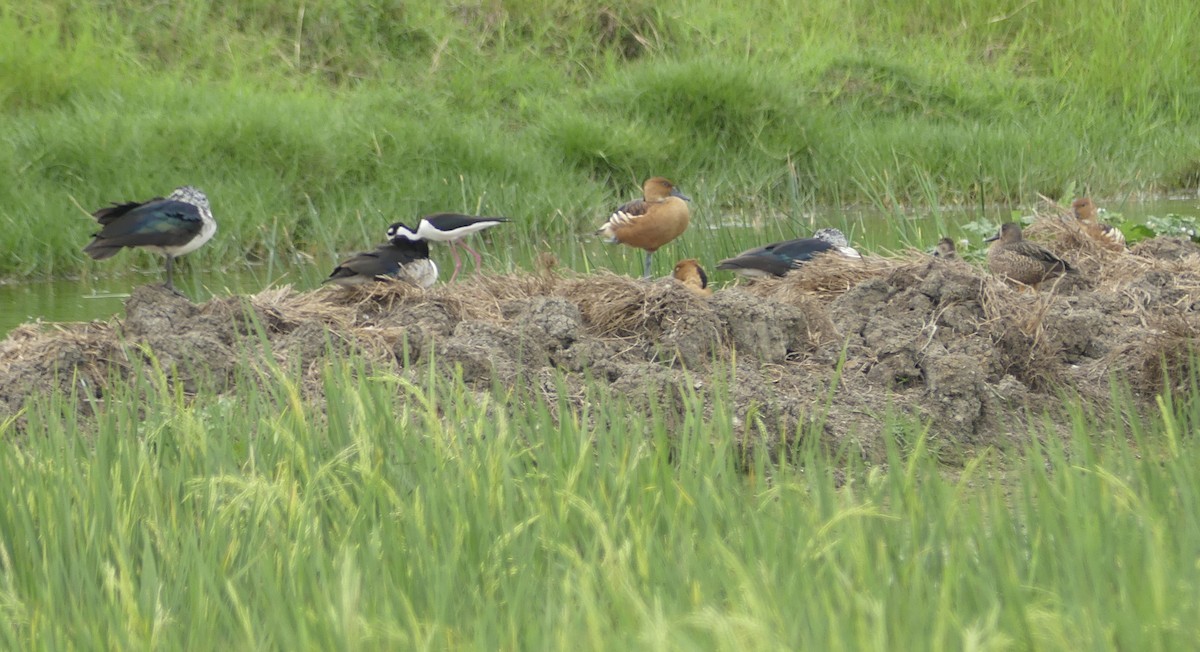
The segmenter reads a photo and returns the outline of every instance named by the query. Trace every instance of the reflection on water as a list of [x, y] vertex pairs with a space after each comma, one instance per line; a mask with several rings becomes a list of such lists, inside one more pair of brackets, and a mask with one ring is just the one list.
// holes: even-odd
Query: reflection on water
[[[122, 313], [124, 304], [132, 289], [141, 285], [163, 283], [164, 276], [159, 274], [138, 274], [80, 280], [59, 280], [0, 285], [0, 337], [22, 323], [38, 320], [53, 322], [104, 320]], [[318, 268], [300, 268], [281, 274], [276, 267], [271, 275], [256, 269], [245, 269], [235, 274], [224, 273], [214, 274], [202, 269], [189, 268], [176, 264], [175, 283], [178, 290], [197, 303], [219, 296], [254, 293], [268, 287], [291, 283], [298, 287], [315, 287], [331, 267], [321, 273]]]
[[[894, 231], [903, 228], [908, 242], [932, 244], [941, 236], [977, 240], [979, 235], [962, 230], [963, 225], [980, 220], [999, 223], [1022, 213], [1005, 207], [989, 207], [982, 211], [975, 209], [931, 210], [902, 217], [871, 211], [822, 211], [785, 220], [725, 219], [696, 215], [693, 225], [721, 241], [716, 250], [727, 250], [732, 254], [746, 247], [746, 242], [757, 243], [809, 235], [816, 228], [835, 225], [847, 231], [860, 249], [872, 250], [877, 242], [895, 242]], [[40, 319], [49, 322], [104, 320], [121, 313], [130, 291], [141, 284], [163, 282], [160, 266], [155, 273], [0, 285], [0, 338], [21, 323]], [[215, 273], [183, 260], [176, 270], [176, 286], [193, 301], [200, 302], [216, 296], [252, 293], [290, 283], [298, 289], [316, 288], [337, 262], [332, 257], [281, 270], [278, 266], [246, 268], [236, 272]], [[562, 264], [583, 270], [597, 263], [622, 263], [626, 257], [640, 270], [640, 253], [621, 247], [606, 247], [591, 239], [573, 240], [571, 250], [557, 250]], [[1170, 198], [1125, 205], [1108, 204], [1107, 209], [1130, 220], [1141, 222], [1150, 216], [1200, 216], [1200, 203], [1194, 198]], [[686, 238], [677, 244], [676, 258], [695, 256]], [[434, 256], [443, 266], [443, 279], [449, 279], [449, 261], [438, 253]], [[143, 256], [142, 264], [150, 255], [125, 252], [121, 256]], [[504, 253], [497, 251], [495, 257], [503, 259]], [[492, 261], [490, 268], [504, 267]], [[469, 263], [463, 272], [471, 273]]]

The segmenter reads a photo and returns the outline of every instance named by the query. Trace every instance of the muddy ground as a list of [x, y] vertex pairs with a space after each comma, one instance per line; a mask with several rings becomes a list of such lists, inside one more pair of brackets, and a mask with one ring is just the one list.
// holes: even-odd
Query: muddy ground
[[[494, 382], [528, 382], [548, 397], [557, 399], [559, 372], [574, 404], [583, 400], [587, 373], [629, 398], [655, 396], [671, 407], [683, 391], [705, 390], [715, 368], [733, 368], [732, 415], [740, 433], [767, 432], [777, 441], [790, 441], [799, 432], [819, 432], [828, 445], [858, 450], [868, 459], [881, 459], [888, 413], [928, 423], [934, 443], [965, 455], [987, 445], [1026, 439], [1029, 421], [1061, 405], [1066, 392], [1098, 406], [1108, 399], [1110, 374], [1127, 381], [1136, 399], [1148, 408], [1163, 389], [1163, 364], [1175, 378], [1185, 378], [1189, 346], [1200, 329], [1200, 248], [1188, 241], [1162, 238], [1143, 242], [1123, 254], [1093, 246], [1067, 223], [1049, 222], [1027, 230], [1076, 265], [1081, 272], [1037, 292], [1011, 287], [977, 266], [913, 253], [894, 258], [820, 259], [782, 279], [742, 283], [700, 297], [670, 278], [646, 282], [608, 274], [581, 276], [545, 269], [533, 274], [476, 277], [425, 291], [398, 284], [357, 291], [327, 287], [303, 293], [284, 288], [196, 305], [157, 286], [139, 287], [128, 300], [124, 318], [84, 324], [29, 324], [16, 329], [0, 345], [0, 420], [18, 413], [27, 395], [72, 388], [99, 401], [79, 401], [84, 416], [103, 404], [108, 378], [140, 368], [150, 351], [188, 393], [211, 381], [214, 391], [236, 393], [239, 366], [260, 364], [262, 354], [298, 365], [309, 400], [322, 402], [319, 368], [331, 351], [359, 351], [376, 367], [422, 380], [432, 359], [443, 374], [458, 369], [467, 384], [486, 392]], [[257, 341], [255, 322], [270, 341], [270, 353], [249, 344]]]

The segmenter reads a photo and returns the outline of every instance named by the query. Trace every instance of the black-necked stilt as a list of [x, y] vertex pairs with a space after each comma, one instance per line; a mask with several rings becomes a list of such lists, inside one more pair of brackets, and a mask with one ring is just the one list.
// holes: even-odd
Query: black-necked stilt
[[679, 192], [672, 182], [662, 177], [651, 177], [643, 183], [643, 198], [628, 202], [616, 209], [596, 233], [605, 237], [607, 242], [624, 244], [645, 250], [643, 278], [650, 278], [653, 253], [682, 234], [687, 229], [690, 219], [689, 198]]
[[114, 256], [122, 247], [138, 247], [166, 255], [166, 286], [173, 291], [173, 259], [195, 250], [207, 242], [216, 232], [217, 225], [212, 215], [206, 194], [194, 187], [184, 186], [175, 189], [167, 198], [158, 197], [144, 202], [117, 203], [91, 213], [103, 227], [83, 250], [96, 261]]
[[488, 217], [470, 216], [453, 213], [438, 213], [421, 218], [414, 230], [402, 223], [394, 224], [388, 231], [388, 238], [401, 237], [410, 240], [422, 240], [448, 242], [451, 248], [451, 253], [455, 263], [455, 269], [450, 280], [453, 281], [461, 267], [461, 260], [455, 247], [460, 243], [474, 258], [477, 268], [481, 267], [482, 261], [481, 256], [464, 242], [459, 243], [466, 236], [512, 220], [504, 217]]
[[993, 243], [989, 248], [987, 256], [989, 270], [994, 274], [1036, 289], [1039, 283], [1076, 271], [1068, 262], [1060, 258], [1041, 245], [1024, 239], [1021, 227], [1018, 223], [1009, 222], [1002, 225], [998, 234], [984, 240]]
[[803, 238], [774, 243], [745, 251], [737, 256], [720, 261], [716, 268], [752, 277], [767, 276], [783, 276], [819, 254], [827, 252], [835, 252], [847, 257], [860, 258], [860, 254], [849, 245], [845, 235], [838, 229], [827, 228], [818, 230], [812, 238]]
[[413, 240], [393, 234], [401, 224], [394, 224], [389, 229], [390, 243], [376, 247], [373, 251], [359, 253], [339, 264], [324, 282], [346, 286], [359, 285], [376, 281], [394, 279], [402, 280], [422, 288], [428, 288], [436, 282], [438, 275], [437, 265], [429, 258], [429, 246], [427, 241], [421, 239]]
[[690, 290], [695, 293], [702, 296], [708, 296], [712, 294], [712, 290], [708, 286], [708, 279], [705, 272], [696, 259], [686, 259], [678, 262], [674, 267], [672, 276]]

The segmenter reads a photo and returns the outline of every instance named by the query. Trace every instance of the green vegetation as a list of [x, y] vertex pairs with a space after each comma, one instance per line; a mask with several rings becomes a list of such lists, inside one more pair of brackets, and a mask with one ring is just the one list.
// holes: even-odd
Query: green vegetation
[[1027, 461], [987, 452], [950, 476], [939, 467], [916, 425], [893, 421], [887, 467], [863, 468], [854, 455], [816, 450], [805, 432], [782, 465], [732, 444], [778, 435], [760, 425], [744, 432], [731, 426], [727, 382], [718, 378], [650, 418], [602, 385], [590, 386], [583, 409], [504, 387], [480, 394], [438, 375], [416, 384], [392, 375], [375, 375], [353, 359], [330, 363], [314, 377], [323, 384], [324, 406], [306, 402], [291, 366], [243, 372], [236, 395], [186, 398], [160, 372], [135, 370], [107, 396], [95, 421], [80, 422], [72, 396], [36, 397], [25, 412], [27, 437], [14, 442], [14, 422], [0, 424], [7, 450], [0, 460], [0, 642], [6, 649], [824, 649], [1195, 649], [1200, 627], [1193, 617], [1200, 605], [1200, 450], [1191, 434], [1200, 420], [1200, 401], [1164, 402], [1153, 420], [1138, 419], [1119, 389], [1107, 414], [1074, 413], [1069, 455], [1057, 435], [1031, 432]]
[[[0, 135], [0, 277], [19, 278], [116, 272], [85, 260], [79, 249], [92, 229], [82, 211], [119, 199], [148, 197], [188, 182], [208, 190], [222, 227], [216, 239], [183, 264], [233, 270], [248, 263], [287, 264], [295, 251], [326, 257], [378, 242], [387, 222], [441, 209], [512, 215], [520, 220], [495, 240], [512, 248], [506, 264], [526, 266], [536, 251], [552, 248], [571, 267], [588, 269], [590, 257], [572, 245], [649, 174], [667, 174], [694, 197], [698, 223], [710, 227], [765, 220], [769, 237], [807, 231], [806, 210], [866, 202], [882, 208], [1031, 201], [1037, 192], [1057, 197], [1076, 189], [1103, 197], [1200, 183], [1200, 17], [1189, 0], [1141, 4], [1071, 0], [1059, 3], [851, 1], [784, 3], [771, 1], [527, 0], [447, 3], [349, 2], [150, 3], [121, 0], [34, 0], [0, 7]], [[717, 258], [765, 235], [713, 237], [697, 228], [679, 244], [683, 254]], [[857, 229], [871, 245], [927, 244], [948, 226], [918, 230], [891, 225]], [[633, 267], [635, 257], [606, 252], [605, 266]]]
[[[580, 408], [507, 387], [480, 393], [434, 374], [417, 385], [343, 356], [321, 370], [323, 403], [307, 402], [297, 366], [240, 369], [236, 393], [186, 395], [158, 369], [114, 379], [102, 403], [83, 396], [33, 396], [19, 416], [0, 423], [0, 646], [12, 649], [1002, 649], [1195, 649], [1200, 605], [1200, 390], [1195, 383], [1147, 417], [1117, 384], [1106, 412], [1069, 408], [1067, 437], [1048, 421], [1019, 453], [989, 450], [949, 472], [926, 447], [921, 424], [891, 420], [888, 465], [868, 468], [849, 451], [820, 450], [805, 432], [783, 461], [734, 444], [779, 435], [760, 422], [735, 429], [721, 377], [647, 418], [598, 382]], [[682, 255], [714, 260], [750, 245], [834, 222], [869, 248], [923, 245], [991, 224], [982, 213], [952, 224], [939, 207], [1031, 202], [1037, 194], [1113, 196], [1200, 186], [1200, 18], [1192, 2], [983, 2], [543, 0], [357, 3], [346, 0], [165, 3], [35, 0], [0, 6], [0, 279], [64, 277], [160, 267], [148, 254], [95, 265], [79, 252], [94, 228], [84, 213], [113, 200], [144, 198], [189, 182], [209, 192], [221, 228], [213, 242], [181, 261], [186, 268], [262, 274], [269, 280], [301, 259], [304, 283], [323, 276], [332, 257], [379, 241], [388, 222], [442, 209], [508, 215], [517, 221], [491, 233], [495, 267], [529, 266], [537, 251], [552, 250], [573, 269], [638, 269], [640, 254], [581, 241], [617, 202], [633, 196], [644, 176], [667, 174], [694, 198], [695, 226], [657, 262], [661, 274]], [[885, 225], [844, 218], [846, 205], [870, 205], [897, 215]], [[93, 400], [96, 417], [80, 417], [79, 402]], [[918, 219], [903, 217], [913, 204], [931, 207]]]

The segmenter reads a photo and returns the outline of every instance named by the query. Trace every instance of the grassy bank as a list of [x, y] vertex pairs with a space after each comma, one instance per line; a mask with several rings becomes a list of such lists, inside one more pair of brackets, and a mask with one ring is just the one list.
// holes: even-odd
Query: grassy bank
[[1153, 420], [1138, 420], [1117, 390], [1110, 413], [1075, 415], [1068, 456], [1056, 436], [1031, 432], [1027, 462], [991, 451], [948, 476], [924, 447], [919, 426], [888, 424], [908, 446], [890, 449], [888, 467], [867, 469], [800, 443], [793, 452], [799, 466], [777, 466], [762, 455], [748, 460], [737, 447], [720, 379], [705, 385], [717, 410], [705, 420], [701, 393], [684, 399], [676, 423], [632, 417], [624, 398], [593, 385], [583, 411], [503, 388], [482, 395], [439, 377], [415, 385], [391, 375], [372, 375], [353, 360], [329, 363], [322, 375], [326, 405], [303, 402], [292, 368], [245, 370], [240, 391], [223, 399], [188, 398], [169, 388], [161, 375], [133, 373], [107, 396], [94, 428], [78, 423], [71, 397], [42, 397], [28, 405], [28, 437], [16, 443], [11, 422], [0, 426], [10, 450], [0, 458], [0, 641], [9, 649], [828, 649], [1193, 649], [1200, 633], [1192, 616], [1199, 606], [1200, 454], [1190, 433], [1200, 417], [1200, 402], [1166, 404]]
[[[441, 4], [344, 2], [157, 5], [123, 1], [75, 3], [45, 0], [0, 10], [0, 107], [5, 123], [0, 163], [0, 277], [65, 276], [98, 269], [78, 251], [93, 229], [75, 203], [90, 210], [112, 200], [156, 195], [185, 182], [208, 190], [222, 226], [218, 238], [189, 262], [222, 269], [262, 258], [288, 260], [293, 252], [345, 252], [376, 241], [390, 220], [438, 210], [480, 211], [519, 218], [497, 244], [513, 246], [512, 260], [524, 265], [536, 247], [562, 249], [576, 233], [589, 232], [615, 203], [633, 195], [641, 179], [655, 172], [672, 176], [694, 197], [697, 216], [711, 226], [751, 216], [780, 220], [773, 228], [790, 235], [809, 228], [798, 221], [805, 210], [855, 201], [884, 207], [1030, 200], [1039, 192], [1054, 196], [1084, 191], [1108, 197], [1157, 189], [1195, 188], [1200, 169], [1200, 88], [1192, 75], [1200, 56], [1200, 17], [1182, 0], [1147, 8], [1076, 0], [1056, 4], [856, 2], [619, 2], [600, 5], [573, 0]], [[729, 253], [706, 240], [690, 246], [716, 256]], [[893, 245], [903, 238], [881, 232], [878, 242]]]

